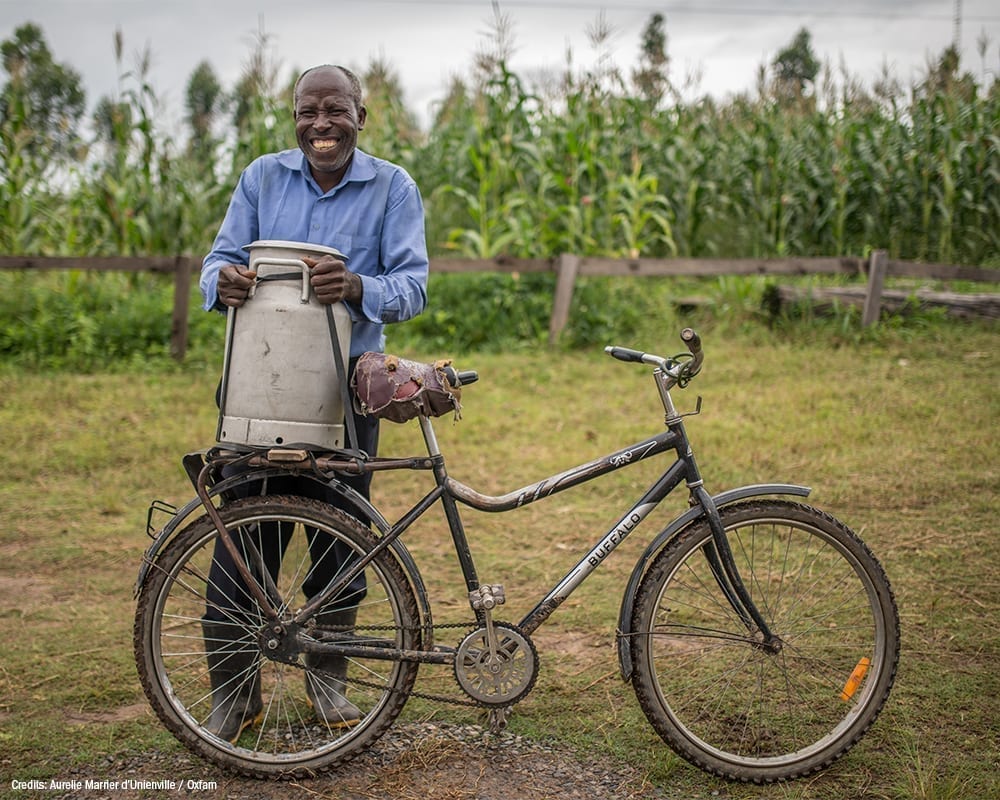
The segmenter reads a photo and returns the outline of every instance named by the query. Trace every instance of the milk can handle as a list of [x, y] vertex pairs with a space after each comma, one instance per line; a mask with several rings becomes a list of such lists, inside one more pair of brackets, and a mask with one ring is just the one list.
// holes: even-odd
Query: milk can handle
[[[302, 282], [301, 303], [305, 304], [309, 302], [310, 290], [310, 267], [303, 261], [299, 259], [261, 258], [254, 263], [255, 270], [261, 266], [272, 266], [297, 268], [301, 270], [302, 274]], [[256, 281], [255, 281], [248, 296], [252, 298], [256, 287]]]

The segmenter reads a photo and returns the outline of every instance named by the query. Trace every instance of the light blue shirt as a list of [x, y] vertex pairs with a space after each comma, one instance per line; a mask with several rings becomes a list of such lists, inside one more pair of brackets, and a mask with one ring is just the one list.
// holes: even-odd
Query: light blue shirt
[[245, 246], [260, 239], [304, 242], [333, 247], [345, 254], [347, 267], [362, 278], [363, 294], [361, 306], [346, 304], [352, 318], [351, 356], [384, 349], [384, 324], [409, 320], [425, 308], [428, 270], [423, 204], [415, 181], [400, 167], [356, 150], [345, 177], [325, 195], [313, 178], [302, 150], [294, 149], [259, 157], [243, 171], [210, 254], [204, 258], [200, 281], [205, 310], [216, 309], [218, 273], [222, 266], [249, 263]]

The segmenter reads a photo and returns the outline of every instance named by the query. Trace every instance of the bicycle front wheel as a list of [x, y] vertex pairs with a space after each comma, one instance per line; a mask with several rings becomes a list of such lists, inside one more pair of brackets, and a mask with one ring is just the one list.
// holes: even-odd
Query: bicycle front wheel
[[[205, 515], [177, 534], [154, 563], [139, 598], [134, 625], [134, 648], [141, 682], [152, 707], [169, 730], [194, 752], [230, 770], [259, 777], [282, 777], [317, 773], [355, 756], [385, 732], [402, 709], [416, 676], [418, 664], [353, 654], [349, 657], [300, 653], [296, 640], [333, 641], [370, 648], [373, 653], [420, 648], [420, 626], [416, 599], [405, 574], [392, 555], [384, 551], [330, 605], [301, 627], [299, 638], [280, 643], [266, 615], [217, 544], [218, 534], [212, 521]], [[290, 496], [258, 496], [232, 502], [219, 511], [248, 568], [287, 628], [295, 631], [294, 614], [308, 599], [377, 544], [375, 536], [354, 518], [320, 501]]]
[[712, 534], [706, 519], [688, 527], [653, 560], [640, 586], [632, 623], [633, 686], [645, 715], [663, 739], [681, 756], [710, 773], [742, 781], [771, 782], [802, 776], [821, 769], [848, 751], [871, 726], [887, 699], [894, 679], [899, 651], [898, 615], [888, 579], [873, 555], [853, 532], [829, 515], [806, 505], [779, 500], [754, 500], [722, 508], [719, 513], [741, 578], [779, 645], [769, 649], [727, 598], [726, 581], [718, 576]]

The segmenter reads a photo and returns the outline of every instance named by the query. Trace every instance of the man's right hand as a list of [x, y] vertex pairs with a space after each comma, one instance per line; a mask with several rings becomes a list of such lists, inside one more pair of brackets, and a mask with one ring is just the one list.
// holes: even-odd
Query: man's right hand
[[235, 308], [241, 306], [246, 300], [250, 289], [253, 285], [256, 277], [256, 272], [252, 271], [245, 266], [239, 265], [228, 265], [220, 269], [217, 284], [217, 292], [220, 302], [229, 307]]

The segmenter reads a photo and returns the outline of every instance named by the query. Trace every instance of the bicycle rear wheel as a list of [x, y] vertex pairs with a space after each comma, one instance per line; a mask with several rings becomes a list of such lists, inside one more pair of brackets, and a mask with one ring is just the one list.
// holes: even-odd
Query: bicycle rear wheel
[[[400, 712], [417, 675], [417, 663], [351, 656], [332, 669], [329, 662], [285, 648], [279, 656], [268, 652], [275, 642], [264, 635], [266, 618], [260, 606], [245, 591], [237, 604], [221, 606], [215, 588], [234, 572], [215, 553], [217, 530], [205, 515], [177, 534], [156, 560], [139, 597], [134, 626], [134, 649], [141, 682], [151, 705], [167, 728], [195, 753], [233, 771], [260, 777], [303, 775], [323, 771], [358, 754], [383, 734]], [[352, 517], [322, 502], [291, 496], [259, 496], [235, 501], [220, 508], [222, 520], [242, 551], [252, 573], [287, 622], [305, 602], [304, 585], [315, 588], [317, 545], [337, 548], [339, 569], [376, 546], [375, 536]], [[307, 638], [387, 648], [420, 649], [420, 629], [417, 603], [405, 574], [393, 557], [384, 551], [365, 568], [363, 587], [341, 594], [333, 611], [317, 616], [318, 627], [307, 622], [303, 632]], [[230, 710], [242, 698], [233, 742], [224, 739], [208, 720], [222, 699]], [[268, 581], [255, 553], [273, 547], [276, 537], [285, 548]], [[358, 709], [347, 718], [316, 711], [313, 701]], [[345, 620], [351, 624], [325, 628], [324, 619]]]
[[687, 528], [654, 559], [641, 583], [633, 617], [633, 686], [643, 711], [658, 733], [678, 754], [708, 772], [741, 781], [772, 782], [805, 775], [825, 767], [850, 749], [870, 727], [886, 702], [895, 676], [899, 650], [898, 616], [888, 579], [872, 554], [856, 535], [834, 518], [809, 506], [780, 500], [756, 500], [725, 507], [719, 511], [738, 570], [757, 608], [782, 645], [776, 652], [766, 650], [728, 601], [711, 567], [712, 535], [706, 519]]

